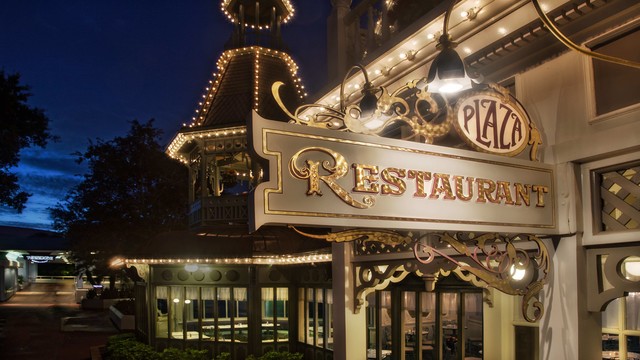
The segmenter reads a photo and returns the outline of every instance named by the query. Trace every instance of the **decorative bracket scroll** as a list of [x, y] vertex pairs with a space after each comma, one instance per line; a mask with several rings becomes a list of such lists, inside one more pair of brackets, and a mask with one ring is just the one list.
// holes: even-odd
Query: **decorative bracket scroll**
[[366, 303], [365, 298], [370, 291], [384, 289], [390, 283], [399, 282], [412, 272], [423, 278], [428, 290], [432, 290], [439, 276], [446, 276], [453, 272], [460, 279], [482, 288], [494, 288], [506, 294], [522, 296], [522, 314], [527, 321], [534, 322], [542, 317], [545, 306], [536, 298], [547, 281], [552, 266], [546, 246], [538, 236], [529, 234], [507, 235], [492, 233], [481, 234], [467, 233], [429, 233], [418, 236], [404, 235], [396, 231], [384, 230], [353, 229], [320, 235], [308, 234], [294, 228], [299, 233], [305, 236], [333, 242], [358, 241], [363, 249], [375, 249], [371, 245], [378, 243], [386, 247], [397, 248], [399, 252], [413, 251], [413, 256], [405, 258], [367, 264], [358, 266], [355, 285], [356, 312]]

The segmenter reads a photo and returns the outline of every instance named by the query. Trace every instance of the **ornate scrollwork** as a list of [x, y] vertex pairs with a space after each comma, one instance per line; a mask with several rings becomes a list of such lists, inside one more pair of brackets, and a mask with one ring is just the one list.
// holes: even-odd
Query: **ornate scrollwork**
[[355, 288], [356, 312], [365, 304], [365, 295], [376, 289], [383, 289], [391, 282], [399, 282], [412, 272], [424, 278], [427, 289], [431, 291], [438, 278], [453, 273], [462, 280], [482, 288], [493, 288], [510, 295], [522, 296], [521, 310], [524, 317], [529, 323], [539, 320], [543, 314], [545, 306], [536, 298], [548, 280], [551, 264], [547, 248], [539, 237], [530, 234], [504, 235], [493, 233], [480, 234], [468, 233], [427, 233], [414, 238], [412, 234], [404, 235], [396, 231], [380, 230], [354, 229], [319, 235], [309, 234], [290, 226], [297, 232], [308, 237], [334, 242], [354, 241], [360, 249], [358, 256], [377, 255], [385, 253], [412, 252], [414, 256], [399, 260], [389, 260], [384, 263], [360, 261], [356, 268], [356, 284]]
[[[471, 235], [467, 236], [461, 235], [462, 240], [447, 233], [442, 234], [429, 234], [449, 246], [445, 249], [453, 249], [457, 254], [453, 256], [449, 255], [444, 251], [431, 245], [423, 238], [418, 238], [414, 244], [414, 255], [417, 261], [423, 264], [430, 264], [437, 256], [445, 258], [458, 267], [453, 271], [463, 280], [483, 283], [487, 286], [497, 289], [506, 294], [523, 296], [522, 303], [522, 312], [525, 319], [530, 322], [534, 322], [540, 319], [544, 310], [543, 304], [536, 297], [547, 282], [547, 278], [551, 265], [548, 253], [544, 244], [536, 235], [517, 235], [510, 237], [493, 233], [476, 236]], [[517, 246], [525, 241], [532, 242], [536, 245], [536, 252], [531, 254], [526, 250]], [[468, 241], [475, 243], [474, 247], [468, 246]], [[463, 255], [464, 259], [459, 259], [457, 255]], [[528, 312], [531, 307], [533, 316]]]
[[[387, 130], [393, 123], [404, 123], [410, 126], [411, 134], [402, 139], [415, 139], [428, 143], [433, 143], [434, 139], [440, 138], [448, 133], [452, 127], [451, 108], [446, 98], [440, 96], [438, 102], [433, 96], [435, 95], [420, 88], [419, 84], [423, 84], [425, 79], [411, 81], [390, 93], [383, 87], [377, 87], [378, 98], [375, 111], [364, 118], [361, 108], [357, 105], [350, 105], [343, 109], [337, 109], [318, 104], [305, 104], [297, 108], [293, 114], [287, 109], [279, 95], [279, 90], [283, 83], [275, 82], [272, 86], [272, 93], [274, 98], [283, 111], [289, 117], [290, 122], [315, 127], [373, 135], [379, 135]], [[305, 115], [301, 115], [311, 109], [318, 110]]]
[[306, 233], [290, 225], [290, 228], [302, 235], [311, 238], [325, 240], [331, 242], [348, 242], [352, 241], [375, 242], [382, 243], [388, 245], [409, 244], [412, 242], [412, 238], [394, 231], [357, 229], [347, 230], [319, 235]]

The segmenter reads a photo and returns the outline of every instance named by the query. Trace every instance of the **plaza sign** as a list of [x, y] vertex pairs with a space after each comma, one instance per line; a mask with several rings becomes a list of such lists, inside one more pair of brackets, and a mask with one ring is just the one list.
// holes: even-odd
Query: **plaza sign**
[[[514, 156], [523, 151], [530, 141], [535, 139], [538, 135], [536, 130], [532, 127], [527, 113], [517, 100], [511, 96], [503, 94], [497, 91], [484, 91], [480, 92], [471, 92], [458, 98], [453, 112], [456, 116], [453, 123], [457, 132], [471, 147], [479, 151], [501, 155]], [[531, 128], [535, 134], [534, 138], [530, 139]]]
[[254, 113], [250, 129], [252, 150], [262, 162], [265, 180], [257, 186], [251, 198], [253, 211], [250, 221], [252, 231], [265, 224], [282, 224], [352, 228], [358, 227], [427, 230], [553, 233], [557, 230], [553, 167], [545, 164], [500, 156], [418, 143], [304, 126], [267, 120]]

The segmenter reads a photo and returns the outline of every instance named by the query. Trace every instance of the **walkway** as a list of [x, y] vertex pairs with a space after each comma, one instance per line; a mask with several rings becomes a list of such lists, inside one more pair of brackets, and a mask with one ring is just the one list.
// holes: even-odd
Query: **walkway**
[[25, 289], [16, 293], [12, 298], [5, 302], [0, 302], [0, 359], [37, 360], [85, 360], [90, 359], [90, 347], [104, 345], [108, 337], [116, 333], [116, 329], [110, 321], [106, 311], [86, 311], [80, 309], [80, 305], [75, 303], [73, 289], [73, 281], [64, 280], [32, 284]]

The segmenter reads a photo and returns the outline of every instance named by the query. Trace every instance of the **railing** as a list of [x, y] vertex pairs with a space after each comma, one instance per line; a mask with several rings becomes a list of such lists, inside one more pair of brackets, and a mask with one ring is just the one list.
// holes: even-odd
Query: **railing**
[[198, 200], [192, 204], [189, 216], [189, 223], [191, 227], [223, 223], [238, 222], [246, 222], [248, 218], [247, 196], [242, 196], [228, 195], [230, 196], [208, 197]]
[[388, 41], [407, 28], [421, 23], [424, 16], [439, 6], [439, 1], [424, 0], [412, 2], [395, 7], [395, 0], [364, 0], [354, 7], [344, 19], [344, 23], [347, 33], [348, 45], [347, 54], [347, 64], [353, 64], [361, 62], [368, 54], [390, 42]]

